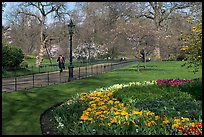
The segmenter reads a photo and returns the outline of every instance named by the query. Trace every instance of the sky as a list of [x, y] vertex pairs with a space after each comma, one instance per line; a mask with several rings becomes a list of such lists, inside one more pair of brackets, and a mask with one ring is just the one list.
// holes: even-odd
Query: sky
[[[12, 12], [12, 8], [13, 10], [14, 8], [15, 7], [19, 4], [23, 2], [5, 2], [6, 4], [6, 6], [3, 13], [2, 14], [2, 25], [4, 25], [4, 26], [9, 24], [7, 23], [8, 21], [7, 17], [6, 17], [9, 12]], [[75, 4], [75, 2], [68, 2], [69, 8], [72, 9], [74, 8]]]

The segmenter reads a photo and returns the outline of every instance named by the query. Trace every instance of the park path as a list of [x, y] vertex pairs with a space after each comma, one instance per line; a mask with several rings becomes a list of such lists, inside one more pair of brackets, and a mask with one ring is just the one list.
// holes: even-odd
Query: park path
[[[2, 94], [3, 92], [7, 92], [18, 91], [28, 89], [47, 86], [53, 84], [68, 82], [68, 70], [64, 70], [64, 71], [60, 73], [59, 71], [49, 72], [44, 73], [34, 74], [23, 76], [8, 78], [2, 78]], [[92, 76], [98, 75], [111, 70], [112, 66], [115, 63], [106, 63], [102, 64], [98, 64], [90, 66], [82, 67], [79, 68], [79, 67], [74, 68], [73, 72], [74, 76], [73, 75], [74, 79], [79, 79]]]

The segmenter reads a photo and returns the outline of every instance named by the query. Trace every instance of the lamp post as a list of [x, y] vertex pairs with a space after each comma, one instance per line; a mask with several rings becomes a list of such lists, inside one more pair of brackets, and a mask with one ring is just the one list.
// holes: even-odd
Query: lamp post
[[75, 26], [72, 21], [72, 19], [68, 25], [68, 27], [70, 38], [70, 63], [68, 69], [69, 67], [69, 74], [68, 81], [74, 80], [73, 79], [73, 69], [74, 67], [72, 63], [72, 39], [73, 29]]

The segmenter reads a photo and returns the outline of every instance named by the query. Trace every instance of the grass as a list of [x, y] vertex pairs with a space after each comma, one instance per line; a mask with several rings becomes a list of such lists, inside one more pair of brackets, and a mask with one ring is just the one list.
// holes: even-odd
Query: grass
[[[52, 64], [51, 65], [49, 59], [44, 58], [42, 62], [40, 67], [39, 68], [35, 67], [35, 59], [27, 59], [24, 61], [28, 62], [28, 68], [21, 68], [16, 71], [12, 70], [3, 70], [2, 72], [2, 76], [3, 78], [7, 78], [17, 76], [28, 75], [34, 73], [39, 73], [57, 71], [59, 70], [58, 63], [55, 58], [52, 60]], [[118, 60], [107, 60], [91, 61], [89, 65], [88, 63], [75, 60], [73, 62], [73, 66], [76, 67], [80, 67], [92, 65], [96, 64], [107, 63], [114, 63], [121, 62]], [[67, 69], [69, 65], [69, 61], [65, 61], [65, 68]]]
[[102, 87], [107, 87], [119, 83], [135, 81], [140, 81], [162, 79], [187, 79], [202, 78], [202, 72], [200, 71], [195, 74], [190, 70], [181, 67], [182, 62], [147, 62], [147, 70], [143, 69], [139, 72], [136, 71], [136, 65], [133, 65], [126, 67], [104, 74], [90, 78], [80, 80], [70, 81], [72, 82], [56, 85], [52, 85], [47, 87], [39, 88], [35, 88], [30, 90], [26, 90], [10, 93], [2, 93], [2, 135], [41, 135], [40, 120], [40, 115], [46, 110], [50, 107], [56, 104], [61, 102], [65, 102], [68, 98], [77, 93], [86, 92]]

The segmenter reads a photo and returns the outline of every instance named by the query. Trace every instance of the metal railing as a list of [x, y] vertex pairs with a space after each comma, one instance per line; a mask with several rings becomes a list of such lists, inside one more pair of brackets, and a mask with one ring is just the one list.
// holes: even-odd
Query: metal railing
[[[30, 75], [22, 76], [17, 76], [10, 78], [2, 78], [2, 92], [6, 92], [17, 91], [22, 90], [35, 88], [39, 87], [43, 87], [54, 84], [63, 83], [68, 82], [68, 68], [66, 67], [64, 71], [60, 73], [60, 71], [49, 72], [49, 71], [45, 73], [34, 73]], [[135, 61], [121, 61], [123, 62], [113, 63], [98, 64], [94, 65], [81, 67], [77, 67], [73, 69], [73, 80], [80, 79], [81, 79], [94, 76], [108, 72], [113, 70], [119, 68], [135, 63]]]

